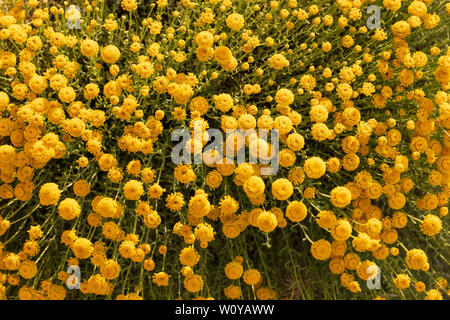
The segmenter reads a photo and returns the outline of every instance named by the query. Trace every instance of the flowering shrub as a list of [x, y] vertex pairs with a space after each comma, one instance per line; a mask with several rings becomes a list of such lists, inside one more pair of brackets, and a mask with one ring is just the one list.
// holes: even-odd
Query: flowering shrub
[[[448, 45], [450, 3], [436, 0], [338, 0], [334, 1], [194, 0], [171, 1], [104, 0], [63, 2], [31, 0], [1, 1], [0, 40], [0, 299], [351, 299], [441, 299], [448, 296], [448, 204], [450, 193], [450, 52]], [[172, 131], [183, 128], [193, 132], [195, 123], [200, 123], [201, 135], [189, 140], [184, 150], [191, 154], [209, 144], [208, 128], [279, 131], [279, 170], [273, 175], [260, 174], [265, 164], [224, 162], [220, 151], [203, 152], [203, 163], [172, 163]], [[274, 141], [265, 141], [255, 133], [245, 141], [263, 153], [275, 149]], [[368, 5], [380, 7], [379, 28], [368, 26]], [[242, 147], [231, 140], [232, 153]]]

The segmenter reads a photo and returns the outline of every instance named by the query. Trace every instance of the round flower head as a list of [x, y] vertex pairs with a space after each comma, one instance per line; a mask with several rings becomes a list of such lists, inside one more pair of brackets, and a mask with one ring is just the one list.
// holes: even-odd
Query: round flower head
[[428, 260], [427, 256], [423, 250], [419, 249], [412, 249], [407, 252], [406, 259], [406, 263], [410, 269], [415, 270], [422, 270], [426, 271], [428, 268]]
[[320, 212], [319, 213], [316, 220], [320, 227], [324, 228], [325, 229], [330, 229], [336, 222], [336, 218], [335, 214], [332, 211], [324, 210]]
[[277, 225], [277, 221], [276, 217], [273, 213], [265, 211], [263, 211], [258, 215], [257, 220], [257, 224], [261, 231], [265, 232], [269, 232], [273, 231], [276, 227]]
[[90, 191], [90, 185], [87, 180], [79, 180], [75, 182], [73, 186], [74, 193], [78, 196], [80, 196], [84, 197], [88, 195]]
[[122, 0], [121, 5], [123, 9], [129, 12], [137, 10], [138, 5], [136, 0]]
[[119, 59], [121, 54], [119, 49], [114, 45], [107, 45], [101, 49], [101, 57], [103, 61], [109, 64], [113, 64], [117, 62]]
[[324, 161], [321, 158], [317, 157], [311, 157], [306, 160], [304, 166], [304, 171], [306, 175], [310, 178], [317, 179], [324, 175], [326, 171], [326, 165]]
[[85, 238], [78, 238], [73, 242], [72, 246], [72, 250], [74, 254], [77, 258], [84, 259], [85, 259], [89, 258], [92, 254], [94, 250], [94, 248], [90, 240], [89, 240]]
[[306, 218], [307, 214], [307, 209], [303, 202], [298, 201], [294, 201], [290, 203], [286, 209], [286, 214], [287, 218], [293, 222], [300, 222]]
[[87, 57], [92, 57], [96, 56], [99, 50], [99, 46], [97, 42], [90, 39], [86, 39], [82, 41], [81, 42], [80, 49], [82, 54]]
[[46, 183], [41, 186], [39, 193], [39, 198], [41, 205], [46, 206], [54, 205], [55, 204], [59, 201], [60, 195], [60, 191], [57, 184], [53, 183]]
[[352, 232], [352, 227], [350, 223], [346, 220], [340, 219], [332, 226], [331, 230], [331, 234], [335, 240], [339, 241], [343, 241], [347, 240], [350, 236]]
[[410, 285], [410, 279], [408, 275], [406, 274], [398, 274], [396, 278], [394, 280], [394, 284], [397, 288], [402, 290], [407, 289]]
[[235, 13], [231, 14], [226, 18], [226, 23], [229, 28], [235, 31], [241, 30], [244, 25], [244, 18], [242, 15]]
[[243, 277], [244, 282], [249, 285], [255, 285], [261, 280], [261, 276], [260, 272], [256, 269], [249, 269], [244, 272]]
[[204, 284], [203, 279], [200, 275], [196, 274], [193, 275], [185, 278], [183, 283], [186, 290], [192, 293], [194, 293], [198, 292], [202, 289]]
[[59, 204], [58, 208], [58, 212], [61, 217], [65, 220], [71, 220], [76, 218], [80, 215], [81, 211], [81, 208], [79, 204], [75, 199], [67, 198], [63, 200]]
[[179, 258], [180, 262], [184, 265], [192, 267], [197, 264], [200, 258], [200, 256], [197, 251], [194, 248], [189, 247], [182, 249], [182, 250], [179, 256]]
[[139, 198], [143, 195], [144, 191], [142, 183], [136, 180], [130, 180], [124, 185], [123, 189], [125, 198], [129, 200], [139, 200]]
[[168, 286], [169, 284], [170, 275], [164, 272], [158, 272], [160, 273], [155, 273], [153, 276], [153, 282], [157, 284], [158, 288], [160, 286]]
[[360, 262], [356, 269], [358, 277], [365, 281], [372, 277], [373, 278], [375, 278], [379, 271], [379, 269], [376, 265], [376, 264], [368, 260], [367, 260]]
[[330, 198], [331, 203], [336, 207], [341, 208], [343, 208], [350, 204], [352, 197], [351, 192], [345, 187], [336, 187], [331, 191]]
[[296, 133], [292, 133], [287, 137], [286, 142], [287, 146], [293, 151], [299, 151], [304, 148], [305, 144], [305, 142], [304, 137], [300, 134]]
[[107, 260], [101, 265], [100, 270], [101, 273], [104, 278], [108, 280], [116, 279], [119, 276], [121, 269], [120, 265], [115, 261], [111, 259]]
[[38, 270], [35, 262], [30, 260], [26, 260], [19, 265], [19, 269], [18, 269], [20, 276], [21, 276], [26, 279], [30, 279], [34, 277], [37, 273]]
[[265, 189], [265, 185], [264, 182], [261, 177], [253, 176], [246, 180], [243, 186], [244, 190], [246, 194], [249, 198], [254, 198], [259, 196], [262, 195]]
[[290, 64], [289, 60], [284, 57], [283, 55], [279, 54], [273, 54], [275, 55], [271, 56], [268, 60], [269, 65], [273, 68], [277, 70], [280, 70], [284, 68], [284, 67], [288, 67]]
[[228, 298], [233, 299], [238, 299], [242, 296], [242, 292], [240, 288], [238, 286], [232, 285], [230, 285], [224, 288], [224, 293]]
[[311, 246], [311, 253], [315, 259], [320, 260], [326, 260], [330, 257], [331, 253], [331, 245], [327, 240], [321, 239], [322, 240], [315, 241]]
[[283, 106], [287, 106], [293, 103], [294, 101], [294, 95], [291, 90], [287, 89], [282, 89], [278, 90], [275, 96], [275, 100], [278, 104]]
[[421, 229], [423, 233], [429, 236], [434, 236], [438, 234], [441, 230], [442, 228], [442, 224], [441, 220], [438, 216], [431, 214], [427, 214], [429, 215], [426, 215], [421, 225]]
[[188, 207], [188, 211], [193, 215], [196, 217], [202, 217], [208, 214], [211, 208], [210, 202], [208, 201], [207, 194], [205, 193], [199, 193], [190, 199]]
[[239, 279], [242, 275], [243, 273], [243, 269], [242, 264], [238, 263], [239, 262], [232, 261], [225, 266], [225, 273], [228, 278], [234, 280]]
[[206, 31], [201, 31], [203, 32], [198, 33], [195, 37], [196, 44], [200, 47], [212, 47], [212, 46], [214, 42], [214, 38], [212, 34], [210, 32]]
[[442, 295], [439, 291], [435, 289], [430, 289], [432, 290], [427, 291], [426, 296], [424, 299], [425, 300], [441, 300], [443, 299]]
[[283, 179], [278, 179], [273, 182], [272, 187], [272, 193], [277, 200], [286, 200], [292, 196], [293, 192], [293, 186], [291, 182], [287, 179], [281, 178]]

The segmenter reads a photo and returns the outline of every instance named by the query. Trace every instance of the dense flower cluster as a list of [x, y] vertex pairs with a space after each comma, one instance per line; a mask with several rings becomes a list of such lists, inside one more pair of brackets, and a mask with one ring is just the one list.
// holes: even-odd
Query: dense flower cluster
[[[442, 299], [448, 296], [448, 212], [450, 192], [450, 53], [448, 42], [450, 2], [434, 0], [335, 0], [331, 1], [201, 0], [90, 0], [67, 2], [44, 0], [0, 0], [0, 299], [335, 299]], [[217, 151], [203, 151], [203, 162], [173, 164], [171, 132], [182, 127], [192, 132], [200, 122], [201, 135], [192, 135], [184, 151], [192, 155], [211, 141], [207, 130], [261, 129], [241, 145], [230, 135], [227, 156], [247, 147], [266, 157], [275, 147], [275, 141], [261, 139], [263, 131], [279, 130], [279, 170], [273, 175], [262, 174], [264, 164], [248, 162], [226, 162]], [[381, 28], [369, 29], [367, 6], [379, 5]], [[372, 289], [368, 283], [377, 279], [382, 287]]]

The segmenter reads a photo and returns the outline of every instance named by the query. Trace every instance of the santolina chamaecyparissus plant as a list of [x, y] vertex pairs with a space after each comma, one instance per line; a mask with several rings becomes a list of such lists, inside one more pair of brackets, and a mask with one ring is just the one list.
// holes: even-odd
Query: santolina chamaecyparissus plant
[[[0, 299], [448, 299], [449, 239], [447, 218], [450, 192], [450, 97], [449, 2], [440, 0], [313, 1], [219, 0], [146, 1], [126, 0], [71, 1], [2, 0], [0, 8]], [[278, 167], [271, 172], [262, 160], [270, 154]], [[173, 151], [178, 150], [183, 161], [174, 161]], [[187, 133], [174, 140], [177, 129]], [[224, 135], [228, 130], [245, 134]], [[244, 150], [241, 162], [234, 157]]]

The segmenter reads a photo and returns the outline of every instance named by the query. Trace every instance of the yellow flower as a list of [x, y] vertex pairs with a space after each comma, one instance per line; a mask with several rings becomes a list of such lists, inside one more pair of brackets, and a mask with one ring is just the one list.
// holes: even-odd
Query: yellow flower
[[394, 280], [394, 285], [399, 289], [403, 290], [409, 288], [410, 284], [410, 279], [408, 275], [406, 274], [398, 274], [396, 278]]
[[36, 263], [30, 260], [26, 260], [26, 261], [21, 262], [18, 269], [20, 276], [21, 276], [26, 279], [30, 279], [34, 277], [37, 273], [38, 269], [37, 268]]
[[175, 168], [174, 173], [174, 175], [177, 180], [182, 183], [188, 183], [196, 180], [197, 176], [196, 175], [192, 169], [191, 165], [180, 164]]
[[366, 260], [361, 262], [358, 266], [356, 270], [357, 271], [357, 275], [363, 280], [368, 280], [370, 277], [375, 278], [379, 271], [379, 268], [372, 262], [368, 260]]
[[281, 201], [286, 200], [293, 194], [293, 186], [291, 182], [287, 179], [281, 178], [283, 179], [278, 179], [273, 182], [272, 187], [272, 193], [276, 199]]
[[81, 196], [84, 197], [88, 195], [90, 191], [90, 185], [88, 181], [86, 180], [78, 180], [74, 183], [73, 188], [74, 192], [77, 196]]
[[58, 207], [58, 212], [61, 217], [65, 220], [72, 220], [76, 218], [80, 215], [81, 211], [81, 208], [79, 204], [75, 199], [67, 198], [60, 202], [60, 203]]
[[73, 88], [67, 86], [58, 91], [58, 97], [62, 102], [69, 103], [75, 100], [76, 96], [76, 94]]
[[235, 223], [231, 222], [227, 222], [222, 224], [222, 231], [225, 236], [230, 239], [233, 239], [239, 236], [240, 232], [241, 232], [239, 226]]
[[352, 244], [356, 251], [360, 252], [364, 252], [367, 251], [371, 249], [372, 244], [370, 236], [366, 233], [362, 232], [360, 232], [357, 237], [353, 239]]
[[134, 242], [129, 240], [125, 240], [120, 244], [119, 249], [120, 254], [125, 258], [127, 258], [129, 259], [135, 255], [136, 253], [135, 243]]
[[155, 273], [153, 276], [153, 282], [157, 284], [157, 286], [168, 286], [169, 284], [170, 275], [164, 272], [158, 272], [160, 273]]
[[242, 295], [241, 289], [237, 286], [233, 285], [230, 285], [224, 288], [224, 293], [228, 298], [233, 299], [239, 299]]
[[187, 291], [194, 293], [198, 292], [201, 290], [202, 290], [204, 284], [203, 279], [200, 275], [196, 274], [195, 274], [190, 277], [186, 277], [184, 280], [183, 284]]
[[392, 11], [396, 11], [400, 9], [402, 4], [401, 1], [402, 0], [383, 0], [383, 6], [387, 9]]
[[337, 221], [332, 227], [330, 231], [333, 238], [338, 241], [344, 241], [348, 239], [351, 236], [352, 230], [351, 224], [346, 220], [342, 219], [338, 219]]
[[229, 28], [235, 31], [238, 31], [243, 28], [244, 24], [244, 18], [242, 15], [235, 13], [231, 14], [226, 18], [226, 23]]
[[205, 179], [206, 184], [213, 190], [218, 188], [222, 182], [223, 180], [222, 176], [217, 170], [213, 170], [208, 173]]
[[228, 94], [222, 94], [218, 95], [214, 95], [213, 98], [213, 99], [215, 103], [215, 107], [219, 110], [225, 113], [226, 112], [228, 112], [233, 106], [233, 101], [232, 97]]
[[94, 248], [90, 240], [89, 240], [85, 238], [78, 238], [73, 242], [72, 246], [72, 250], [74, 254], [77, 258], [83, 259], [87, 259], [88, 258], [92, 255]]
[[229, 262], [225, 267], [225, 273], [228, 278], [232, 280], [234, 280], [238, 279], [242, 276], [243, 272], [243, 269], [242, 264], [238, 263], [239, 262], [231, 261], [233, 262]]
[[81, 53], [85, 56], [88, 57], [95, 57], [97, 54], [99, 50], [99, 46], [97, 42], [93, 40], [89, 39], [84, 39], [86, 40], [81, 41], [80, 48]]
[[343, 37], [341, 41], [343, 47], [348, 48], [352, 46], [353, 46], [354, 42], [354, 39], [349, 35], [347, 35]]
[[421, 224], [421, 229], [423, 233], [429, 236], [434, 236], [438, 234], [441, 230], [442, 228], [442, 224], [441, 220], [438, 216], [431, 214], [427, 214]]
[[274, 119], [273, 124], [273, 129], [275, 129], [279, 130], [279, 134], [282, 135], [284, 135], [288, 133], [292, 130], [293, 126], [292, 121], [289, 117], [283, 116], [278, 116]]
[[41, 205], [46, 206], [48, 206], [56, 204], [59, 200], [60, 196], [60, 192], [61, 192], [58, 187], [59, 186], [54, 183], [46, 183], [41, 186], [39, 193], [39, 197]]
[[179, 255], [179, 259], [181, 263], [181, 264], [192, 267], [196, 265], [199, 262], [200, 256], [196, 250], [191, 247], [187, 247], [182, 249], [180, 254]]
[[144, 192], [143, 186], [142, 183], [136, 180], [130, 180], [124, 185], [123, 190], [125, 198], [129, 200], [137, 200], [141, 197]]
[[390, 208], [397, 210], [403, 208], [406, 203], [406, 197], [402, 194], [404, 193], [397, 192], [390, 196], [388, 198], [388, 203]]
[[331, 255], [331, 245], [327, 240], [321, 239], [319, 240], [314, 242], [311, 246], [311, 253], [315, 259], [320, 260], [327, 260]]
[[326, 229], [330, 229], [335, 224], [337, 220], [335, 215], [332, 211], [326, 210], [322, 210], [317, 216], [316, 221], [320, 227]]
[[[202, 191], [202, 192], [197, 191], [195, 196], [190, 199], [189, 204], [188, 211], [194, 216], [199, 218], [204, 216], [208, 214], [211, 208], [210, 203], [207, 198], [207, 194]], [[221, 200], [221, 212], [225, 214], [231, 214], [235, 212], [234, 206], [234, 202], [231, 206], [225, 205], [224, 200]], [[232, 211], [227, 211], [229, 207]]]
[[391, 28], [394, 35], [396, 37], [403, 39], [407, 37], [410, 33], [411, 32], [410, 27], [410, 25], [405, 21], [399, 21], [395, 23], [394, 23]]
[[317, 179], [324, 175], [326, 171], [326, 166], [324, 161], [319, 157], [311, 157], [306, 160], [304, 164], [304, 171], [309, 178]]
[[304, 148], [305, 144], [304, 138], [301, 134], [297, 133], [293, 133], [289, 134], [286, 140], [286, 143], [289, 148], [290, 149], [295, 152], [295, 151], [299, 151]]
[[122, 0], [121, 5], [123, 9], [129, 12], [137, 10], [138, 5], [136, 0]]
[[441, 300], [443, 299], [442, 295], [439, 291], [435, 289], [430, 289], [432, 290], [427, 291], [426, 296], [424, 299], [425, 300]]
[[196, 44], [200, 47], [212, 47], [214, 43], [214, 39], [213, 34], [207, 31], [201, 31], [203, 32], [199, 32], [195, 37], [194, 36]]
[[108, 280], [116, 279], [119, 276], [121, 269], [120, 265], [115, 261], [110, 259], [104, 262], [100, 267], [100, 271], [103, 277]]
[[303, 169], [299, 167], [295, 167], [289, 170], [288, 178], [292, 183], [293, 185], [297, 185], [301, 184], [304, 180], [305, 176]]
[[166, 207], [167, 207], [172, 211], [179, 211], [184, 204], [184, 198], [182, 194], [178, 192], [170, 194], [169, 194], [166, 199]]
[[414, 286], [416, 291], [419, 292], [423, 292], [426, 288], [425, 284], [421, 281], [417, 281], [419, 282], [416, 282]]
[[331, 191], [330, 196], [330, 200], [334, 207], [343, 208], [350, 204], [352, 197], [351, 192], [345, 187], [336, 187]]
[[43, 93], [47, 87], [47, 81], [44, 77], [37, 75], [39, 74], [34, 73], [31, 77], [28, 83], [29, 88], [34, 92], [34, 93], [39, 94]]
[[251, 285], [256, 285], [261, 280], [261, 276], [260, 272], [256, 269], [251, 268], [251, 269], [246, 270], [243, 274], [243, 279], [246, 284]]
[[105, 63], [112, 64], [116, 63], [119, 59], [121, 54], [120, 55], [120, 50], [114, 45], [107, 45], [101, 49], [101, 55], [102, 59]]
[[155, 266], [155, 264], [153, 260], [154, 259], [149, 258], [144, 261], [144, 269], [148, 271], [153, 271]]
[[279, 54], [275, 54], [269, 58], [268, 61], [269, 65], [273, 68], [277, 70], [280, 70], [284, 68], [284, 67], [288, 67], [290, 64], [290, 63], [283, 55]]
[[328, 111], [326, 107], [320, 104], [316, 104], [318, 105], [313, 105], [310, 110], [310, 117], [313, 122], [319, 122], [317, 123], [325, 122], [328, 118]]
[[149, 196], [152, 198], [156, 199], [160, 199], [160, 198], [165, 191], [166, 189], [161, 187], [159, 184], [153, 184], [148, 190]]
[[291, 90], [285, 88], [283, 89], [278, 90], [275, 96], [275, 100], [278, 104], [283, 106], [287, 106], [293, 103], [294, 101], [294, 95]]
[[266, 232], [270, 232], [274, 230], [277, 226], [277, 220], [276, 216], [272, 213], [271, 212], [263, 211], [258, 216], [256, 220], [257, 224], [257, 225], [261, 231]]
[[423, 250], [419, 249], [412, 249], [407, 252], [406, 259], [406, 265], [413, 270], [422, 270], [426, 271], [428, 268], [428, 260], [427, 256]]
[[300, 222], [306, 218], [307, 214], [307, 209], [303, 202], [298, 201], [294, 201], [290, 203], [286, 209], [286, 214], [287, 218], [293, 222]]
[[265, 185], [264, 182], [261, 177], [256, 176], [252, 176], [246, 180], [243, 186], [244, 190], [244, 191], [249, 198], [255, 198], [263, 194], [265, 189]]

